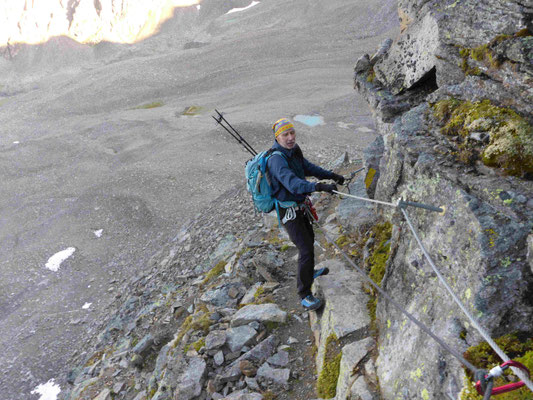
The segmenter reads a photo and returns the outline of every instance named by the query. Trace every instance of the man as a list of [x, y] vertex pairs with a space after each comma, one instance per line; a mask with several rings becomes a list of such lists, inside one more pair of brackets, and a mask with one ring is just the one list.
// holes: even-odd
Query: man
[[344, 177], [321, 168], [305, 159], [300, 148], [296, 143], [296, 133], [293, 125], [287, 118], [282, 118], [273, 125], [275, 140], [272, 149], [283, 154], [273, 154], [268, 160], [268, 169], [271, 179], [272, 194], [279, 202], [295, 202], [296, 206], [288, 208], [280, 207], [280, 216], [291, 240], [299, 250], [297, 281], [297, 288], [301, 301], [302, 306], [309, 310], [316, 310], [322, 306], [322, 301], [311, 294], [311, 288], [314, 278], [326, 274], [330, 271], [326, 268], [314, 271], [314, 233], [305, 201], [308, 194], [317, 191], [332, 193], [337, 188], [335, 184], [316, 183], [305, 180], [305, 176], [313, 176], [322, 179], [330, 179], [339, 184], [344, 184]]

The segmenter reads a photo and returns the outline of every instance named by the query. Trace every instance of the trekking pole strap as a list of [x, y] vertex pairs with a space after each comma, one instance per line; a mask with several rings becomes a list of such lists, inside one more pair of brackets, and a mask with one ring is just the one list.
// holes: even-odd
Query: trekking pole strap
[[410, 313], [395, 300], [391, 297], [378, 285], [370, 278], [369, 278], [365, 272], [352, 261], [346, 254], [325, 232], [320, 225], [316, 224], [318, 229], [324, 236], [329, 243], [333, 245], [353, 268], [380, 294], [405, 315], [422, 330], [432, 338], [466, 367], [475, 373], [478, 369], [469, 362], [458, 352], [452, 348], [436, 335], [427, 327]]
[[[400, 208], [412, 233], [414, 236], [425, 257], [443, 285], [456, 303], [485, 340], [504, 362], [510, 362], [510, 358], [506, 355], [471, 314], [456, 295], [434, 263], [413, 226], [405, 208]], [[529, 389], [533, 391], [533, 383], [530, 381], [528, 376], [520, 369], [510, 365], [513, 371], [524, 383]]]

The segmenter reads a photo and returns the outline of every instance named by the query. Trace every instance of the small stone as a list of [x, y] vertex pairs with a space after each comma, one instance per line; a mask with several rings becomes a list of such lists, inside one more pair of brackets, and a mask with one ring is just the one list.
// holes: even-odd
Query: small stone
[[98, 396], [93, 399], [95, 400], [110, 400], [111, 398], [111, 393], [109, 389], [105, 388], [100, 392]]
[[230, 287], [228, 290], [228, 295], [233, 299], [237, 298], [239, 295], [239, 290], [235, 287]]
[[144, 359], [141, 355], [137, 354], [134, 354], [131, 359], [130, 362], [132, 366], [139, 367], [143, 365]]
[[218, 331], [213, 331], [208, 334], [205, 340], [205, 345], [208, 350], [215, 349], [221, 347], [226, 343], [227, 337], [226, 331], [216, 330]]
[[253, 321], [248, 324], [248, 326], [249, 326], [256, 330], [256, 331], [260, 331], [259, 330], [261, 326], [258, 321]]
[[[133, 400], [146, 400], [146, 392], [144, 389], [137, 394]], [[137, 387], [136, 390], [138, 390]]]
[[245, 382], [246, 384], [251, 390], [260, 391], [261, 389], [255, 378], [247, 377], [245, 377]]
[[288, 352], [284, 351], [280, 351], [267, 359], [267, 361], [270, 365], [280, 367], [284, 367], [288, 365], [289, 363], [289, 356]]
[[113, 385], [112, 393], [119, 394], [123, 389], [124, 391], [125, 386], [125, 382], [121, 381], [123, 382], [118, 382]]
[[299, 340], [293, 337], [289, 337], [287, 343], [290, 345], [299, 343]]
[[256, 375], [257, 371], [257, 367], [252, 364], [249, 360], [241, 360], [239, 363], [239, 369], [241, 370], [242, 374], [248, 377], [251, 377]]
[[269, 363], [264, 363], [257, 371], [257, 377], [264, 380], [271, 381], [288, 389], [288, 382], [290, 378], [290, 369], [278, 369], [270, 367]]
[[220, 350], [214, 355], [214, 359], [215, 365], [219, 366], [223, 364], [224, 362], [224, 355], [222, 351]]
[[194, 305], [192, 304], [187, 308], [187, 312], [190, 314], [192, 314], [194, 311]]

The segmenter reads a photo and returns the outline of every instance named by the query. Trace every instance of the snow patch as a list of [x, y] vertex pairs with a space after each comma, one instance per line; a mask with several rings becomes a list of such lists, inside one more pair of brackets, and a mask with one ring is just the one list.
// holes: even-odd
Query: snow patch
[[337, 125], [339, 127], [343, 129], [349, 129], [353, 126], [355, 126], [355, 124], [353, 123], [338, 122]]
[[76, 249], [74, 247], [70, 247], [66, 249], [55, 254], [49, 258], [45, 266], [48, 269], [54, 272], [56, 272], [59, 270], [61, 263], [67, 259], [74, 253]]
[[60, 386], [54, 382], [54, 379], [50, 379], [47, 383], [38, 385], [30, 394], [36, 394], [40, 395], [39, 400], [57, 400], [59, 394], [61, 390]]
[[196, 7], [199, 11], [201, 9], [201, 5], [198, 4]]
[[93, 303], [90, 303], [86, 302], [82, 307], [82, 309], [89, 309], [92, 304]]
[[324, 125], [325, 123], [323, 117], [318, 115], [296, 115], [294, 118], [295, 121], [300, 122], [308, 126], [314, 127], [315, 126], [320, 125]]
[[14, 141], [13, 144], [20, 144], [20, 141]]
[[240, 8], [234, 8], [227, 12], [226, 14], [231, 14], [231, 13], [243, 11], [248, 9], [260, 3], [259, 1], [252, 1], [252, 3], [246, 7]]
[[99, 238], [102, 236], [103, 230], [104, 229], [101, 229], [93, 231], [96, 237]]

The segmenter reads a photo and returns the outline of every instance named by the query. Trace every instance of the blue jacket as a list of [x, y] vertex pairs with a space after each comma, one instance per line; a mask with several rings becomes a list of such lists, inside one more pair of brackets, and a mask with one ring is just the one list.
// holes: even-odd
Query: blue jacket
[[301, 150], [298, 145], [291, 149], [285, 149], [276, 141], [272, 148], [274, 151], [278, 151], [284, 154], [286, 158], [277, 154], [272, 155], [268, 160], [267, 166], [271, 177], [272, 193], [274, 197], [280, 201], [293, 201], [300, 203], [304, 201], [307, 194], [315, 191], [315, 183], [305, 180], [305, 176], [313, 176], [322, 179], [333, 179], [333, 172], [324, 169], [310, 162], [304, 158]]

